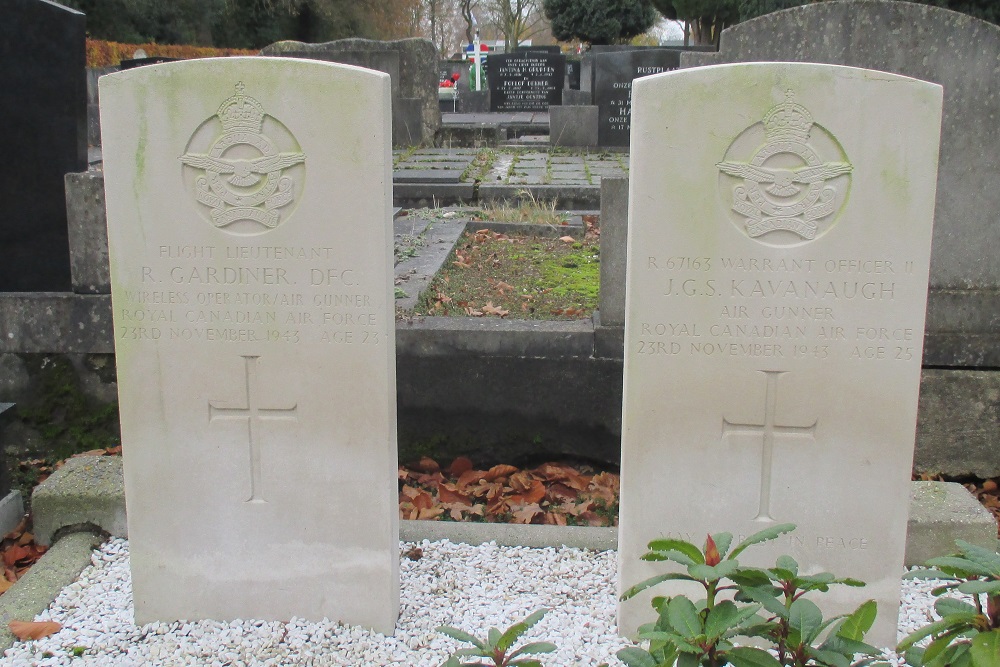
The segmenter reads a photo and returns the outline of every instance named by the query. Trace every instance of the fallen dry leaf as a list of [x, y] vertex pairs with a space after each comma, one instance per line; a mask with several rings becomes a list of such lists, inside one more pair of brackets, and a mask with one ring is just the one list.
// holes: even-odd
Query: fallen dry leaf
[[542, 509], [536, 504], [526, 506], [522, 509], [513, 512], [513, 522], [521, 524], [530, 524], [536, 516], [542, 514]]
[[54, 634], [60, 630], [62, 626], [58, 623], [50, 621], [40, 622], [15, 621], [9, 622], [8, 626], [12, 633], [19, 639], [23, 641], [34, 640], [40, 639]]
[[539, 503], [546, 496], [546, 490], [544, 484], [538, 480], [533, 480], [531, 487], [525, 493], [512, 495], [510, 500], [512, 504], [523, 504], [527, 505]]
[[551, 525], [566, 526], [567, 524], [566, 516], [564, 514], [552, 512], [545, 512], [543, 519], [543, 523], [547, 525]]
[[457, 488], [453, 485], [443, 483], [439, 483], [437, 487], [439, 501], [443, 503], [458, 503], [464, 505], [471, 506], [471, 500], [465, 495], [458, 492]]
[[486, 305], [482, 307], [482, 313], [490, 315], [496, 315], [502, 318], [507, 315], [509, 311], [493, 305], [491, 301], [488, 301]]
[[468, 457], [460, 456], [453, 460], [451, 464], [447, 469], [447, 471], [450, 475], [458, 477], [468, 471], [473, 469], [473, 463]]
[[32, 551], [27, 547], [19, 545], [13, 545], [6, 550], [3, 555], [4, 564], [8, 567], [12, 567], [19, 561], [32, 555]]
[[419, 462], [412, 466], [416, 470], [426, 473], [433, 473], [440, 470], [440, 466], [435, 460], [425, 456], [420, 459]]
[[476, 484], [485, 479], [486, 472], [478, 470], [469, 470], [459, 475], [457, 482], [457, 486], [461, 488], [467, 487], [470, 485]]
[[72, 455], [71, 458], [77, 458], [93, 456], [104, 456], [107, 452], [107, 450], [102, 448], [103, 449], [98, 449], [90, 450]]
[[502, 478], [506, 478], [518, 471], [518, 470], [515, 466], [503, 464], [495, 465], [487, 471], [484, 477], [487, 481], [495, 481]]
[[524, 492], [531, 488], [534, 477], [528, 471], [519, 471], [510, 476], [508, 483], [512, 490], [519, 493]]

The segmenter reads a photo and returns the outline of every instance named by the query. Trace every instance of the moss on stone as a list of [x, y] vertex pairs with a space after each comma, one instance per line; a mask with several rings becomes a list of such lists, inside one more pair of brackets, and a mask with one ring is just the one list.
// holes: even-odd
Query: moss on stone
[[[25, 425], [37, 431], [44, 440], [47, 451], [34, 453], [42, 458], [62, 459], [82, 451], [115, 446], [120, 440], [117, 402], [104, 403], [88, 396], [84, 390], [77, 370], [67, 357], [59, 355], [26, 355], [25, 361], [34, 380], [35, 394], [32, 398], [18, 405], [18, 414]], [[114, 366], [106, 359], [93, 361], [100, 366], [105, 377], [114, 372]]]

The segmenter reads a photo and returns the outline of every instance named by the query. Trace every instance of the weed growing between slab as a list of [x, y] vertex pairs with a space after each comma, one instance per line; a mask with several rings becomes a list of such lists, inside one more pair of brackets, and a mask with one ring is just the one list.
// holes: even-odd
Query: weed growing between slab
[[460, 178], [460, 182], [481, 182], [493, 166], [493, 164], [498, 154], [497, 151], [491, 148], [485, 148], [480, 151], [475, 158], [463, 172]]
[[445, 265], [419, 299], [414, 312], [421, 315], [467, 316], [493, 316], [523, 319], [577, 319], [589, 317], [597, 307], [599, 287], [599, 245], [591, 240], [580, 242], [567, 236], [560, 239], [514, 236], [481, 230], [465, 235], [454, 252], [451, 262]]
[[556, 200], [548, 201], [537, 199], [527, 190], [519, 192], [521, 198], [513, 203], [504, 200], [500, 202], [487, 202], [478, 213], [473, 213], [473, 219], [487, 221], [525, 223], [546, 225], [559, 227], [568, 224], [569, 216], [565, 211], [556, 211]]

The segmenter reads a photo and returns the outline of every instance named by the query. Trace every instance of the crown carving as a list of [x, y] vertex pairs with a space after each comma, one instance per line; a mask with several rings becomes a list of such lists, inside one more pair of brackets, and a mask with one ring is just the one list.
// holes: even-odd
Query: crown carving
[[813, 121], [811, 114], [801, 105], [794, 101], [794, 92], [788, 89], [785, 102], [772, 107], [763, 118], [766, 136], [769, 141], [791, 141], [803, 143], [808, 140]]
[[236, 93], [224, 102], [218, 109], [217, 114], [226, 132], [237, 131], [245, 131], [257, 134], [261, 132], [263, 124], [264, 114], [262, 105], [254, 98], [244, 95], [245, 86], [242, 82], [238, 82], [235, 87]]

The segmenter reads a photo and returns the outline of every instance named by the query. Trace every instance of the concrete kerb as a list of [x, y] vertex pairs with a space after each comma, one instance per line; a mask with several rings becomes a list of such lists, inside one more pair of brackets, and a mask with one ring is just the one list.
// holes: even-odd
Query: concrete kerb
[[[955, 540], [959, 539], [990, 548], [997, 548], [997, 524], [992, 515], [976, 501], [964, 487], [957, 483], [935, 482], [913, 482], [906, 555], [906, 565], [918, 565], [933, 557], [953, 553]], [[443, 539], [473, 544], [495, 541], [499, 544], [515, 546], [570, 546], [595, 550], [617, 548], [617, 529], [531, 525], [421, 521], [401, 521], [400, 538], [406, 541], [436, 540]], [[103, 528], [112, 536], [127, 537], [127, 524], [119, 519], [125, 515], [121, 456], [74, 458], [48, 479], [43, 494], [77, 498], [78, 503], [88, 505], [89, 523]], [[39, 504], [37, 488], [33, 498], [36, 527], [40, 522], [54, 534], [66, 527], [80, 524], [81, 510], [64, 504]]]
[[98, 456], [87, 456], [67, 460], [63, 466], [36, 488], [32, 494], [33, 526], [35, 538], [39, 544], [48, 545], [55, 541], [60, 531], [81, 527], [118, 536], [127, 534], [123, 477], [120, 457]]
[[490, 185], [482, 184], [479, 188], [479, 202], [515, 202], [530, 198], [536, 201], [555, 201], [556, 207], [562, 210], [591, 210], [600, 208], [600, 186], [532, 185]]
[[64, 588], [75, 581], [82, 571], [91, 563], [92, 551], [103, 542], [104, 537], [94, 532], [85, 531], [65, 535], [13, 586], [0, 597], [0, 653], [12, 646], [16, 639], [7, 626], [11, 620], [31, 621], [51, 604]]

